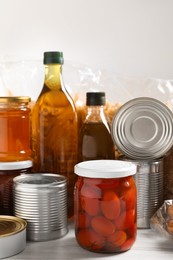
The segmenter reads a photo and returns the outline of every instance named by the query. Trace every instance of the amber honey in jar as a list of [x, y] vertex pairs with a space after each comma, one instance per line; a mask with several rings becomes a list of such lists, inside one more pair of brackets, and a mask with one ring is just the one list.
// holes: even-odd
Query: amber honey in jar
[[13, 215], [13, 178], [21, 174], [31, 173], [32, 163], [32, 161], [30, 160], [25, 160], [27, 161], [9, 162], [0, 162], [0, 215]]
[[74, 197], [75, 206], [74, 210], [75, 224], [75, 233], [77, 241], [81, 247], [93, 252], [112, 253], [116, 253], [126, 251], [130, 249], [134, 243], [136, 238], [136, 231], [137, 227], [136, 222], [136, 188], [133, 176], [136, 172], [136, 167], [133, 163], [116, 160], [94, 160], [78, 163], [75, 167], [75, 172], [78, 176], [75, 186]]
[[2, 162], [13, 161], [17, 161], [28, 160], [31, 154], [30, 143], [30, 109], [28, 106], [30, 101], [30, 97], [21, 96], [16, 97], [0, 97], [0, 136], [1, 140], [0, 141], [0, 161]]

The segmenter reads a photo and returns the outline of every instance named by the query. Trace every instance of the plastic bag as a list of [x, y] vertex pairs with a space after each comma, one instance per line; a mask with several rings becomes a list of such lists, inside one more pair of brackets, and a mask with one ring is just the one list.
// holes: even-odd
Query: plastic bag
[[[68, 90], [74, 99], [77, 106], [83, 106], [85, 103], [87, 91], [104, 91], [109, 105], [122, 104], [135, 97], [146, 96], [156, 98], [168, 105], [173, 111], [173, 80], [171, 80], [136, 78], [120, 75], [117, 74], [111, 71], [96, 69], [86, 65], [69, 61], [65, 61], [63, 68], [63, 77]], [[42, 88], [44, 80], [44, 68], [42, 60], [38, 60], [28, 57], [5, 56], [0, 58], [0, 96], [21, 95], [27, 95], [31, 97], [32, 101], [36, 100]]]
[[173, 239], [173, 200], [165, 200], [163, 204], [150, 219], [150, 224], [151, 228], [161, 234], [161, 235], [170, 239]]

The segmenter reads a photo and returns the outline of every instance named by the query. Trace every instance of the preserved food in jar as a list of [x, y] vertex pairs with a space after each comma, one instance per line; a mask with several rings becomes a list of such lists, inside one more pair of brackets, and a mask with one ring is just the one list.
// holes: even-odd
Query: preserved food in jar
[[136, 167], [134, 164], [127, 162], [112, 160], [96, 160], [92, 161], [88, 161], [80, 163], [75, 166], [75, 172], [78, 176], [78, 177], [75, 187], [75, 233], [77, 241], [84, 248], [96, 252], [113, 253], [126, 251], [132, 247], [136, 239], [136, 231], [137, 227], [136, 222], [136, 186], [132, 175], [136, 173]]
[[0, 134], [1, 138], [0, 145], [0, 161], [2, 162], [13, 161], [17, 161], [28, 160], [31, 154], [30, 143], [30, 109], [28, 106], [30, 99], [29, 97], [20, 96], [18, 97], [0, 97]]
[[12, 215], [14, 214], [13, 205], [13, 178], [21, 174], [30, 173], [31, 171], [32, 165], [32, 161], [30, 160], [25, 160], [27, 161], [9, 162], [1, 162], [0, 165], [0, 215]]

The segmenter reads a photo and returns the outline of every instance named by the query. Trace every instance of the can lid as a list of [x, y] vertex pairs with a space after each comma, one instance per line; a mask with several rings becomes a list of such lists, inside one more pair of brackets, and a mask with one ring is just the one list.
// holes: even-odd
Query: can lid
[[3, 170], [17, 170], [30, 168], [34, 165], [33, 164], [32, 160], [24, 160], [26, 161], [22, 161], [8, 162], [0, 162], [0, 171]]
[[3, 237], [10, 236], [22, 231], [26, 228], [27, 224], [28, 223], [24, 220], [18, 217], [8, 216], [1, 215], [0, 218], [0, 240]]
[[20, 175], [14, 178], [13, 179], [14, 184], [19, 184], [20, 186], [24, 186], [27, 188], [35, 189], [48, 187], [58, 186], [62, 184], [63, 185], [67, 183], [67, 178], [64, 176], [58, 174], [50, 173], [36, 173], [32, 174], [26, 174]]
[[0, 97], [0, 103], [14, 103], [12, 102], [19, 103], [29, 103], [31, 100], [31, 98], [27, 96], [3, 96], [5, 97]]
[[1, 215], [0, 218], [0, 259], [3, 258], [3, 259], [17, 254], [23, 250], [26, 246], [26, 230], [27, 222], [24, 220], [18, 217]]
[[164, 104], [156, 99], [147, 97], [142, 97], [140, 98], [136, 98], [129, 101], [122, 106], [114, 117], [112, 123], [111, 131], [112, 133], [112, 137], [119, 150], [125, 155], [130, 158], [137, 159], [154, 159], [162, 157], [166, 152], [170, 150], [173, 144], [173, 114], [169, 108]]
[[76, 164], [74, 170], [75, 174], [77, 174], [79, 176], [93, 178], [101, 178], [105, 179], [112, 178], [118, 178], [130, 176], [135, 174], [136, 172], [136, 165], [132, 164], [134, 163], [118, 160], [92, 160], [90, 161], [86, 161]]

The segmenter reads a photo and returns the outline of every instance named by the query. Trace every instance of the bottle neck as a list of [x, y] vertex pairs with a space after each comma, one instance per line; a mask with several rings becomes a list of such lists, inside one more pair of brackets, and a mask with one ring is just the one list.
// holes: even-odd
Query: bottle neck
[[104, 112], [104, 106], [87, 106], [87, 112], [86, 121], [89, 122], [102, 122], [106, 124], [107, 124], [107, 123]]
[[62, 89], [61, 88], [63, 87], [62, 80], [62, 65], [58, 64], [47, 64], [49, 65], [45, 65], [45, 83], [48, 88], [52, 90]]

